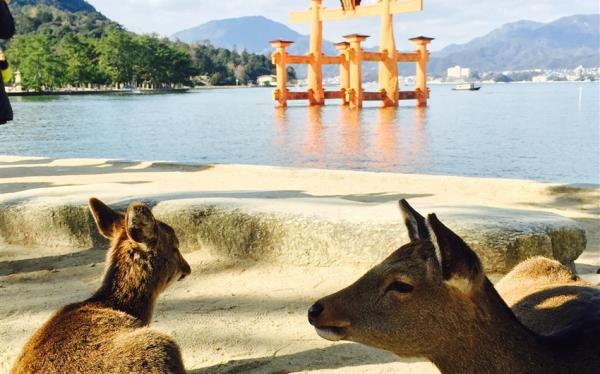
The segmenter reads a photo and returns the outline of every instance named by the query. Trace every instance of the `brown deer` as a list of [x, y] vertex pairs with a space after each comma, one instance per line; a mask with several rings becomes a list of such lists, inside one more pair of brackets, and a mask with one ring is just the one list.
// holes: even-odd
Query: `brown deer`
[[179, 347], [173, 339], [166, 335], [148, 328], [158, 296], [172, 283], [190, 274], [191, 270], [178, 248], [178, 240], [173, 229], [166, 224], [155, 219], [149, 208], [140, 203], [131, 204], [125, 214], [116, 212], [98, 200], [91, 198], [89, 205], [99, 232], [112, 241], [107, 256], [105, 272], [101, 286], [92, 297], [84, 301], [65, 306], [57, 312], [37, 331], [26, 345], [12, 369], [13, 373], [185, 373], [184, 367]]
[[[462, 239], [444, 225], [432, 213], [426, 220], [404, 201], [400, 204], [411, 242], [403, 246], [349, 287], [316, 302], [308, 311], [308, 319], [321, 337], [333, 341], [348, 340], [387, 350], [404, 357], [420, 356], [429, 359], [444, 373], [600, 373], [600, 290], [580, 280], [561, 265], [548, 259], [537, 258], [529, 260], [518, 266], [507, 276], [506, 287], [519, 294], [514, 298], [516, 315], [508, 306], [485, 275], [479, 258]], [[529, 293], [518, 292], [520, 286]]]

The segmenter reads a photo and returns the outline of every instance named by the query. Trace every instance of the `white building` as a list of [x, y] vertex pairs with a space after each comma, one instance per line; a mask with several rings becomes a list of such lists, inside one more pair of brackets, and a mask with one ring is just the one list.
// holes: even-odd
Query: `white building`
[[275, 75], [263, 75], [258, 77], [256, 82], [258, 86], [275, 86], [277, 81], [277, 79]]
[[567, 80], [572, 81], [582, 81], [584, 78], [584, 74], [585, 70], [583, 66], [578, 66], [578, 67], [574, 69], [570, 72], [567, 75]]
[[451, 79], [455, 79], [459, 80], [463, 79], [467, 79], [470, 77], [471, 73], [470, 68], [464, 68], [457, 65], [457, 66], [450, 68], [447, 69], [447, 78]]

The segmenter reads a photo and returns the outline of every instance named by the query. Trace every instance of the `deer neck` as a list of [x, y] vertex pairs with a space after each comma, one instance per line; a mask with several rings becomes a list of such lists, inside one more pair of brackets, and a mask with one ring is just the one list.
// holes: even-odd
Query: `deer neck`
[[109, 308], [124, 312], [138, 319], [145, 325], [150, 323], [158, 295], [156, 283], [152, 274], [152, 266], [149, 258], [151, 254], [137, 252], [133, 254], [127, 251], [118, 250], [111, 250], [108, 255], [107, 261], [108, 265], [100, 289], [87, 301], [98, 303]]
[[542, 339], [521, 323], [498, 294], [491, 283], [486, 278], [484, 287], [486, 291], [477, 296], [477, 309], [470, 315], [475, 317], [457, 321], [453, 333], [454, 337], [445, 344], [440, 345], [427, 357], [444, 373], [503, 373], [540, 371], [549, 373], [557, 368], [553, 365], [555, 358], [549, 348], [542, 343]]

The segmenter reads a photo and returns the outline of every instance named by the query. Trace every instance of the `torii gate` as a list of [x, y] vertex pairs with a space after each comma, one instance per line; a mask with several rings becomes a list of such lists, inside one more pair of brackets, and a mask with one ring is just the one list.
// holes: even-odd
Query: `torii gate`
[[[277, 77], [278, 85], [274, 95], [280, 106], [287, 106], [287, 100], [308, 99], [311, 105], [323, 105], [326, 98], [341, 98], [344, 104], [349, 104], [360, 107], [363, 100], [382, 100], [382, 106], [397, 106], [400, 99], [417, 99], [419, 106], [426, 106], [429, 93], [426, 84], [426, 65], [430, 55], [426, 47], [433, 38], [419, 37], [410, 39], [419, 48], [413, 53], [399, 53], [396, 48], [393, 30], [393, 15], [399, 13], [415, 12], [423, 10], [423, 0], [409, 0], [405, 1], [389, 0], [380, 0], [376, 5], [360, 6], [360, 0], [341, 0], [342, 9], [325, 9], [322, 4], [323, 0], [311, 0], [310, 11], [289, 13], [291, 23], [312, 22], [309, 52], [306, 56], [294, 56], [287, 54], [286, 49], [293, 42], [280, 40], [270, 42], [276, 50], [272, 59], [277, 68]], [[352, 34], [345, 37], [348, 42], [335, 44], [340, 52], [340, 56], [326, 56], [322, 53], [323, 33], [323, 20], [337, 20], [372, 16], [381, 16], [380, 53], [364, 52], [359, 44], [368, 36]], [[308, 64], [308, 92], [288, 92], [286, 85], [287, 64]], [[399, 92], [397, 62], [417, 62], [417, 79], [415, 91]], [[379, 92], [363, 92], [361, 83], [362, 79], [361, 65], [362, 61], [379, 61]], [[340, 72], [341, 90], [334, 92], [323, 91], [322, 72], [322, 64], [340, 64]]]

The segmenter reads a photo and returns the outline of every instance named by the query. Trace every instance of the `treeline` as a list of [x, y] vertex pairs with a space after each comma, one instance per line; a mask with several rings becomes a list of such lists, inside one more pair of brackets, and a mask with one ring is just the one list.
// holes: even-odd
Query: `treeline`
[[47, 6], [27, 7], [15, 10], [18, 33], [7, 45], [7, 56], [14, 69], [20, 72], [22, 89], [41, 91], [67, 87], [108, 86], [126, 85], [134, 87], [169, 88], [179, 85], [228, 85], [254, 83], [259, 75], [273, 74], [274, 68], [268, 56], [216, 48], [207, 43], [192, 46], [153, 35], [138, 35], [125, 31], [117, 24], [94, 12], [69, 13]]

